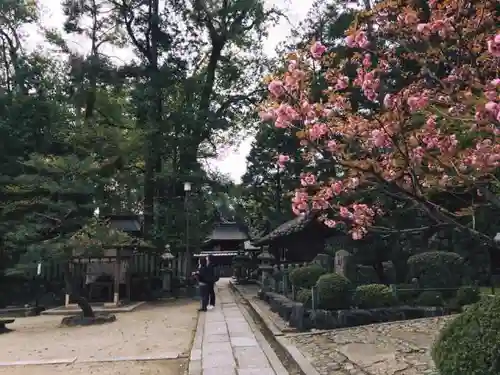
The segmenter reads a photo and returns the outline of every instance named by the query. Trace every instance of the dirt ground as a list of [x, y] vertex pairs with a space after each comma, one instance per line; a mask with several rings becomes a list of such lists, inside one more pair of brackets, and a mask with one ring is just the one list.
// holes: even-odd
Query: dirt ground
[[[196, 326], [198, 302], [190, 301], [175, 301], [152, 305], [143, 305], [133, 312], [117, 314], [117, 321], [106, 325], [71, 328], [63, 328], [59, 327], [62, 316], [43, 316], [24, 318], [17, 318], [14, 324], [9, 325], [12, 331], [0, 335], [0, 375], [46, 375], [63, 373], [69, 375], [91, 374], [110, 375], [134, 374], [141, 375], [174, 375], [183, 374], [188, 361], [189, 351]], [[10, 366], [9, 363], [26, 361], [37, 364]], [[66, 362], [65, 364], [40, 364], [45, 361]]]

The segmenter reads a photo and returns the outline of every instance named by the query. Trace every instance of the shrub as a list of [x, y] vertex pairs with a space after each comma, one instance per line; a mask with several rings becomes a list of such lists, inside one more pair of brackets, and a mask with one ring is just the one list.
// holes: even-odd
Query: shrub
[[353, 303], [359, 308], [365, 309], [385, 307], [392, 306], [395, 304], [395, 298], [392, 293], [389, 287], [383, 284], [369, 284], [357, 287], [354, 293], [353, 298]]
[[313, 287], [316, 283], [321, 275], [324, 275], [327, 271], [319, 265], [314, 264], [298, 268], [291, 271], [289, 277], [291, 283], [294, 287], [299, 288], [309, 289]]
[[409, 279], [417, 278], [421, 288], [452, 288], [459, 287], [465, 274], [465, 266], [463, 258], [458, 254], [451, 252], [432, 251], [414, 255], [408, 259], [408, 265]]
[[345, 277], [335, 273], [330, 273], [321, 276], [316, 283], [319, 300], [319, 307], [323, 309], [334, 310], [348, 308], [350, 303], [350, 296], [351, 282]]
[[463, 286], [458, 289], [456, 296], [456, 299], [457, 303], [461, 306], [473, 304], [479, 301], [480, 299], [480, 291], [478, 287], [470, 286]]
[[486, 298], [471, 306], [456, 318], [448, 323], [441, 331], [432, 349], [432, 356], [440, 375], [456, 375], [460, 374], [475, 375], [498, 375], [500, 371], [500, 358], [498, 354], [498, 347], [500, 340], [500, 297]]
[[419, 306], [426, 306], [433, 307], [442, 306], [444, 305], [444, 301], [443, 297], [441, 293], [436, 291], [423, 291], [418, 297], [415, 303]]
[[397, 295], [397, 299], [401, 304], [405, 305], [409, 305], [414, 304], [414, 303], [418, 297], [420, 292], [416, 287], [414, 284], [397, 284], [396, 287]]
[[296, 299], [297, 301], [303, 304], [304, 304], [305, 307], [310, 307], [312, 302], [312, 293], [310, 289], [301, 289], [297, 292]]

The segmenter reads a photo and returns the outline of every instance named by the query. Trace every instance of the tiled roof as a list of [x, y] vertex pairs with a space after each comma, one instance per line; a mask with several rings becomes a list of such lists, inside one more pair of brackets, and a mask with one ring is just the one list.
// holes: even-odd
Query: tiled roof
[[216, 257], [221, 256], [234, 256], [238, 255], [238, 252], [234, 251], [219, 252], [209, 251], [205, 251], [207, 252], [203, 252], [195, 254], [194, 253], [194, 257], [200, 258], [201, 257], [205, 257], [209, 255]]
[[230, 241], [244, 241], [248, 239], [248, 235], [240, 227], [237, 223], [233, 222], [225, 222], [217, 224], [216, 225], [211, 234], [207, 237], [207, 241], [225, 241], [223, 240]]
[[252, 241], [253, 245], [259, 246], [270, 243], [276, 239], [286, 236], [299, 232], [305, 228], [311, 221], [315, 219], [315, 215], [311, 214], [304, 214], [297, 217], [289, 221], [282, 224], [268, 234], [256, 240]]

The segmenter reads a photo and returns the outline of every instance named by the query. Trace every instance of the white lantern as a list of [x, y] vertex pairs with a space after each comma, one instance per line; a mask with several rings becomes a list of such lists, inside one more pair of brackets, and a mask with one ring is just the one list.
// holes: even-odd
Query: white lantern
[[193, 185], [189, 182], [184, 182], [184, 191], [187, 192], [191, 191], [191, 186]]

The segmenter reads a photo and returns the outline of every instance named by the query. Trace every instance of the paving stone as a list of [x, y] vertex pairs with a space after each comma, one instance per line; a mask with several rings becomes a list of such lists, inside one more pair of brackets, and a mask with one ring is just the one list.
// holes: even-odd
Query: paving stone
[[229, 343], [229, 335], [225, 333], [226, 334], [218, 334], [210, 335], [205, 338], [207, 344], [208, 343], [218, 343], [225, 342]]
[[216, 352], [209, 355], [203, 354], [202, 365], [203, 370], [213, 368], [225, 368], [227, 367], [232, 368], [236, 367], [235, 361], [233, 357], [232, 352], [229, 353], [225, 352]]
[[202, 350], [200, 349], [195, 349], [191, 351], [190, 360], [193, 361], [197, 361], [201, 360], [202, 354]]
[[212, 368], [204, 369], [203, 371], [203, 375], [236, 375], [235, 370], [235, 368], [225, 367], [215, 367], [217, 368]]
[[201, 360], [191, 360], [189, 364], [189, 368], [188, 375], [202, 375], [202, 367]]
[[275, 375], [264, 352], [258, 343], [252, 330], [235, 301], [233, 296], [229, 291], [227, 281], [221, 280], [216, 287], [217, 303], [215, 311], [210, 311], [200, 316], [195, 342], [191, 352], [190, 360], [189, 375]]
[[260, 347], [235, 347], [233, 351], [236, 359], [237, 365], [239, 369], [265, 368], [271, 367], [263, 351]]
[[237, 374], [240, 375], [275, 375], [275, 373], [272, 369], [268, 367], [269, 368], [261, 368], [241, 369], [237, 369]]
[[226, 318], [225, 317], [222, 313], [207, 313], [205, 319], [206, 322], [210, 323], [221, 322], [225, 322]]
[[221, 353], [222, 352], [226, 354], [228, 354], [232, 356], [232, 350], [231, 346], [229, 342], [213, 342], [215, 343], [204, 342], [203, 345], [202, 349], [202, 353], [203, 357], [217, 353]]
[[231, 345], [234, 347], [251, 347], [256, 346], [258, 347], [259, 345], [255, 337], [231, 337]]
[[430, 355], [430, 349], [441, 328], [455, 316], [411, 320], [371, 325], [341, 330], [336, 330], [319, 333], [304, 334], [293, 336], [287, 338], [315, 368], [320, 375], [396, 375], [400, 374], [409, 375], [418, 375], [430, 373], [434, 370], [434, 365]]

